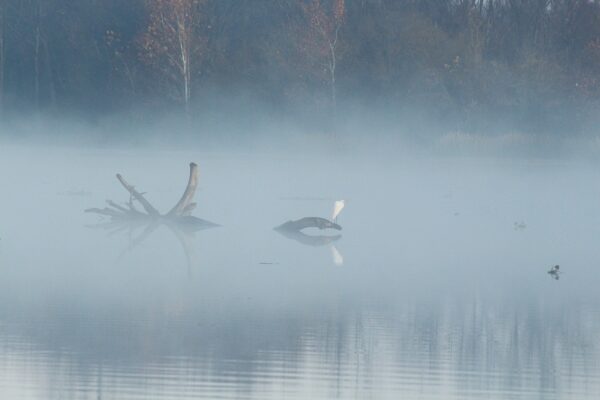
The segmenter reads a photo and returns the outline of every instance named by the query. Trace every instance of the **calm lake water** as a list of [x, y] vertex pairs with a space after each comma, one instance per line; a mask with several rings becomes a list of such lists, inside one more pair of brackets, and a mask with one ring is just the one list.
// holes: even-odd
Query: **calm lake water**
[[[0, 157], [0, 399], [462, 399], [597, 399], [600, 395], [600, 171], [594, 163], [541, 160], [463, 159], [396, 159], [361, 157], [316, 157], [207, 153], [2, 147]], [[95, 226], [106, 221], [82, 211], [89, 207], [103, 207], [106, 199], [124, 202], [129, 198], [113, 176], [119, 171], [161, 210], [167, 210], [177, 201], [185, 185], [190, 161], [198, 162], [201, 175], [195, 215], [222, 225], [187, 236], [163, 226], [152, 231], [143, 227], [112, 229]], [[271, 228], [288, 220], [308, 216], [329, 216], [334, 201], [343, 198], [347, 204], [338, 221], [344, 228], [339, 238], [312, 239], [283, 237]], [[557, 263], [563, 271], [557, 280], [546, 272]], [[334, 235], [339, 232], [308, 232], [312, 235]]]

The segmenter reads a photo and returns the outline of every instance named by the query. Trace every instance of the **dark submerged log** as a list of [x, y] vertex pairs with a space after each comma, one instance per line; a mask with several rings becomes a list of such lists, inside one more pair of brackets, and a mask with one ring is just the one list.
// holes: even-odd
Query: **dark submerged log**
[[273, 229], [280, 231], [299, 231], [303, 229], [310, 228], [317, 228], [321, 230], [325, 229], [329, 229], [342, 230], [341, 226], [331, 221], [324, 218], [316, 217], [306, 217], [294, 221], [290, 220], [279, 226]]
[[340, 235], [309, 235], [301, 231], [307, 228], [316, 228], [322, 230], [327, 229], [342, 230], [341, 226], [327, 219], [318, 217], [306, 217], [294, 221], [290, 220], [273, 229], [286, 238], [287, 238], [309, 246], [322, 246], [330, 244], [335, 241], [339, 240], [342, 236]]

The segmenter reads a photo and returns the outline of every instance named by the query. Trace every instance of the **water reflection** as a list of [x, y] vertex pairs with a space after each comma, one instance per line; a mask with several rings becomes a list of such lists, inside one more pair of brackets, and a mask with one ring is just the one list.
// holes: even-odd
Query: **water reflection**
[[215, 224], [198, 224], [172, 223], [167, 220], [160, 219], [149, 221], [144, 220], [132, 221], [111, 221], [88, 226], [88, 227], [98, 229], [108, 230], [107, 236], [112, 236], [119, 235], [126, 236], [128, 240], [128, 245], [120, 254], [117, 259], [121, 260], [126, 254], [130, 253], [145, 242], [158, 228], [165, 227], [174, 235], [180, 244], [185, 257], [188, 270], [190, 273], [193, 266], [198, 264], [194, 245], [195, 233], [204, 230], [219, 226]]
[[332, 257], [332, 262], [337, 266], [343, 265], [344, 259], [342, 255], [334, 244], [338, 240], [343, 236], [339, 234], [333, 235], [323, 235], [307, 234], [302, 230], [313, 228], [321, 230], [329, 229], [340, 230], [343, 228], [333, 221], [337, 216], [343, 207], [343, 200], [340, 207], [336, 201], [337, 210], [334, 210], [333, 217], [331, 221], [324, 218], [316, 217], [307, 217], [296, 220], [290, 220], [274, 228], [275, 231], [287, 238], [307, 246], [319, 247], [322, 246], [329, 246]]
[[320, 246], [325, 246], [337, 241], [343, 236], [339, 234], [335, 235], [310, 235], [305, 233], [301, 231], [289, 230], [284, 230], [275, 228], [275, 231], [286, 238], [290, 239], [307, 246], [319, 247]]
[[554, 265], [548, 272], [548, 273], [553, 279], [558, 280], [559, 280], [561, 272], [560, 270], [560, 266], [558, 265]]
[[[113, 243], [97, 232], [83, 228], [91, 217], [78, 211], [102, 201], [97, 192], [118, 199], [120, 189], [109, 180], [103, 188], [101, 179], [128, 160], [133, 175], [166, 183], [151, 195], [157, 207], [170, 206], [180, 187], [168, 183], [175, 171], [168, 169], [184, 156], [121, 154], [86, 155], [76, 165], [71, 157], [48, 157], [45, 152], [20, 158], [20, 164], [0, 157], [4, 170], [29, 169], [32, 161], [48, 167], [45, 174], [31, 174], [31, 179], [14, 181], [10, 175], [0, 175], [1, 187], [12, 187], [1, 197], [0, 288], [0, 398], [5, 399], [266, 399], [482, 399], [596, 399], [600, 389], [600, 300], [596, 267], [600, 259], [595, 240], [599, 234], [596, 185], [598, 169], [558, 168], [549, 173], [547, 164], [520, 170], [512, 164], [501, 169], [470, 162], [460, 168], [423, 163], [410, 167], [355, 162], [340, 163], [339, 174], [321, 163], [309, 170], [304, 158], [274, 171], [272, 160], [258, 162], [230, 157], [212, 159], [202, 199], [203, 212], [228, 226], [196, 239], [184, 228], [150, 224], [105, 226], [109, 234], [130, 236], [135, 252], [115, 263]], [[343, 211], [344, 239], [336, 232], [275, 235], [269, 228], [294, 214], [313, 215], [315, 203], [279, 201], [280, 192], [316, 194], [330, 199], [329, 190], [352, 199], [352, 212]], [[192, 276], [177, 267], [184, 263], [174, 234], [191, 241], [186, 246], [202, 254], [202, 268]], [[568, 278], [558, 283], [544, 274], [558, 259], [568, 263]], [[335, 246], [344, 243], [344, 268], [328, 268]], [[58, 194], [72, 187], [87, 189], [91, 181], [100, 182], [89, 197]], [[512, 231], [515, 215], [526, 219], [527, 229]], [[387, 208], [385, 218], [376, 218], [390, 201], [401, 206]], [[558, 185], [573, 197], [553, 196]], [[39, 213], [13, 210], [37, 210], [44, 203], [43, 225]], [[452, 190], [452, 198], [439, 200], [445, 190]]]
[[[449, 301], [443, 305], [409, 302], [393, 305], [383, 312], [379, 306], [346, 306], [338, 304], [328, 309], [289, 313], [265, 313], [253, 308], [232, 312], [233, 318], [225, 318], [201, 308], [173, 318], [172, 313], [146, 314], [141, 318], [115, 310], [80, 310], [67, 314], [55, 311], [45, 315], [27, 315], [29, 324], [3, 323], [0, 335], [3, 345], [0, 366], [2, 373], [0, 393], [17, 393], [16, 398], [52, 398], [59, 393], [79, 393], [82, 398], [246, 398], [253, 399], [276, 398], [396, 398], [400, 392], [404, 398], [479, 399], [484, 392], [488, 398], [529, 398], [534, 395], [544, 398], [594, 398], [600, 388], [599, 354], [597, 344], [600, 322], [597, 311], [586, 308], [572, 314], [533, 302], [510, 308], [475, 300], [467, 303]], [[26, 394], [22, 389], [34, 382], [38, 382], [36, 396]]]

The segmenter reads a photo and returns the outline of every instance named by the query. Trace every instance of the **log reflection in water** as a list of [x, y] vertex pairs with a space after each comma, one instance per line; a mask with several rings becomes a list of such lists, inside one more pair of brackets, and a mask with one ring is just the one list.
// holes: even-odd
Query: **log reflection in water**
[[[111, 200], [107, 200], [108, 207], [102, 208], [89, 208], [84, 211], [110, 217], [110, 221], [92, 226], [110, 230], [109, 236], [126, 231], [129, 235], [129, 247], [118, 257], [120, 258], [141, 244], [161, 226], [166, 226], [176, 236], [184, 251], [189, 272], [194, 262], [192, 240], [195, 232], [219, 226], [209, 221], [201, 219], [191, 215], [197, 204], [193, 201], [198, 184], [198, 168], [196, 163], [190, 163], [190, 170], [188, 182], [183, 194], [175, 206], [167, 214], [162, 214], [145, 198], [144, 193], [140, 193], [119, 174], [115, 176], [130, 195], [129, 201], [122, 206]], [[134, 202], [138, 202], [145, 211], [139, 211]], [[135, 236], [135, 232], [139, 227], [144, 229], [139, 235]]]
[[338, 266], [343, 265], [343, 257], [333, 243], [342, 238], [342, 234], [330, 235], [310, 235], [302, 232], [303, 229], [312, 228], [316, 228], [321, 230], [328, 229], [342, 230], [342, 227], [336, 223], [326, 219], [318, 217], [307, 217], [293, 221], [288, 221], [279, 226], [274, 228], [275, 231], [287, 238], [298, 242], [304, 245], [316, 247], [329, 245], [331, 251], [333, 263]]

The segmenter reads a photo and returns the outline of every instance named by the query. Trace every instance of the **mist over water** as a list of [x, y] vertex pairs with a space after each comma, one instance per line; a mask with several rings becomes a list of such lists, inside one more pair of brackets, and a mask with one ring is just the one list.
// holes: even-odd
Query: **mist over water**
[[599, 201], [600, 197], [600, 1], [580, 0], [509, 1], [503, 0], [287, 0], [269, 1], [221, 0], [0, 0], [0, 400], [245, 399], [403, 399], [414, 400], [597, 399], [600, 389]]
[[[596, 239], [600, 233], [598, 166], [593, 162], [530, 159], [401, 157], [310, 153], [179, 150], [40, 148], [5, 145], [0, 150], [0, 398], [15, 399], [56, 399], [301, 398], [512, 399], [516, 398], [593, 399], [600, 391], [600, 323], [597, 267], [600, 257]], [[164, 213], [182, 195], [190, 160], [199, 164], [200, 180], [194, 215], [221, 225], [181, 237], [164, 225], [144, 237], [145, 227], [116, 230], [95, 226], [107, 220], [82, 210], [102, 206], [107, 198], [123, 204], [129, 197], [113, 176], [119, 172]], [[346, 207], [337, 220], [343, 231], [305, 231], [309, 235], [342, 235], [324, 240], [296, 240], [272, 230], [283, 222], [309, 216], [329, 218], [334, 200], [345, 199]], [[546, 271], [558, 263], [562, 272], [557, 281]]]

